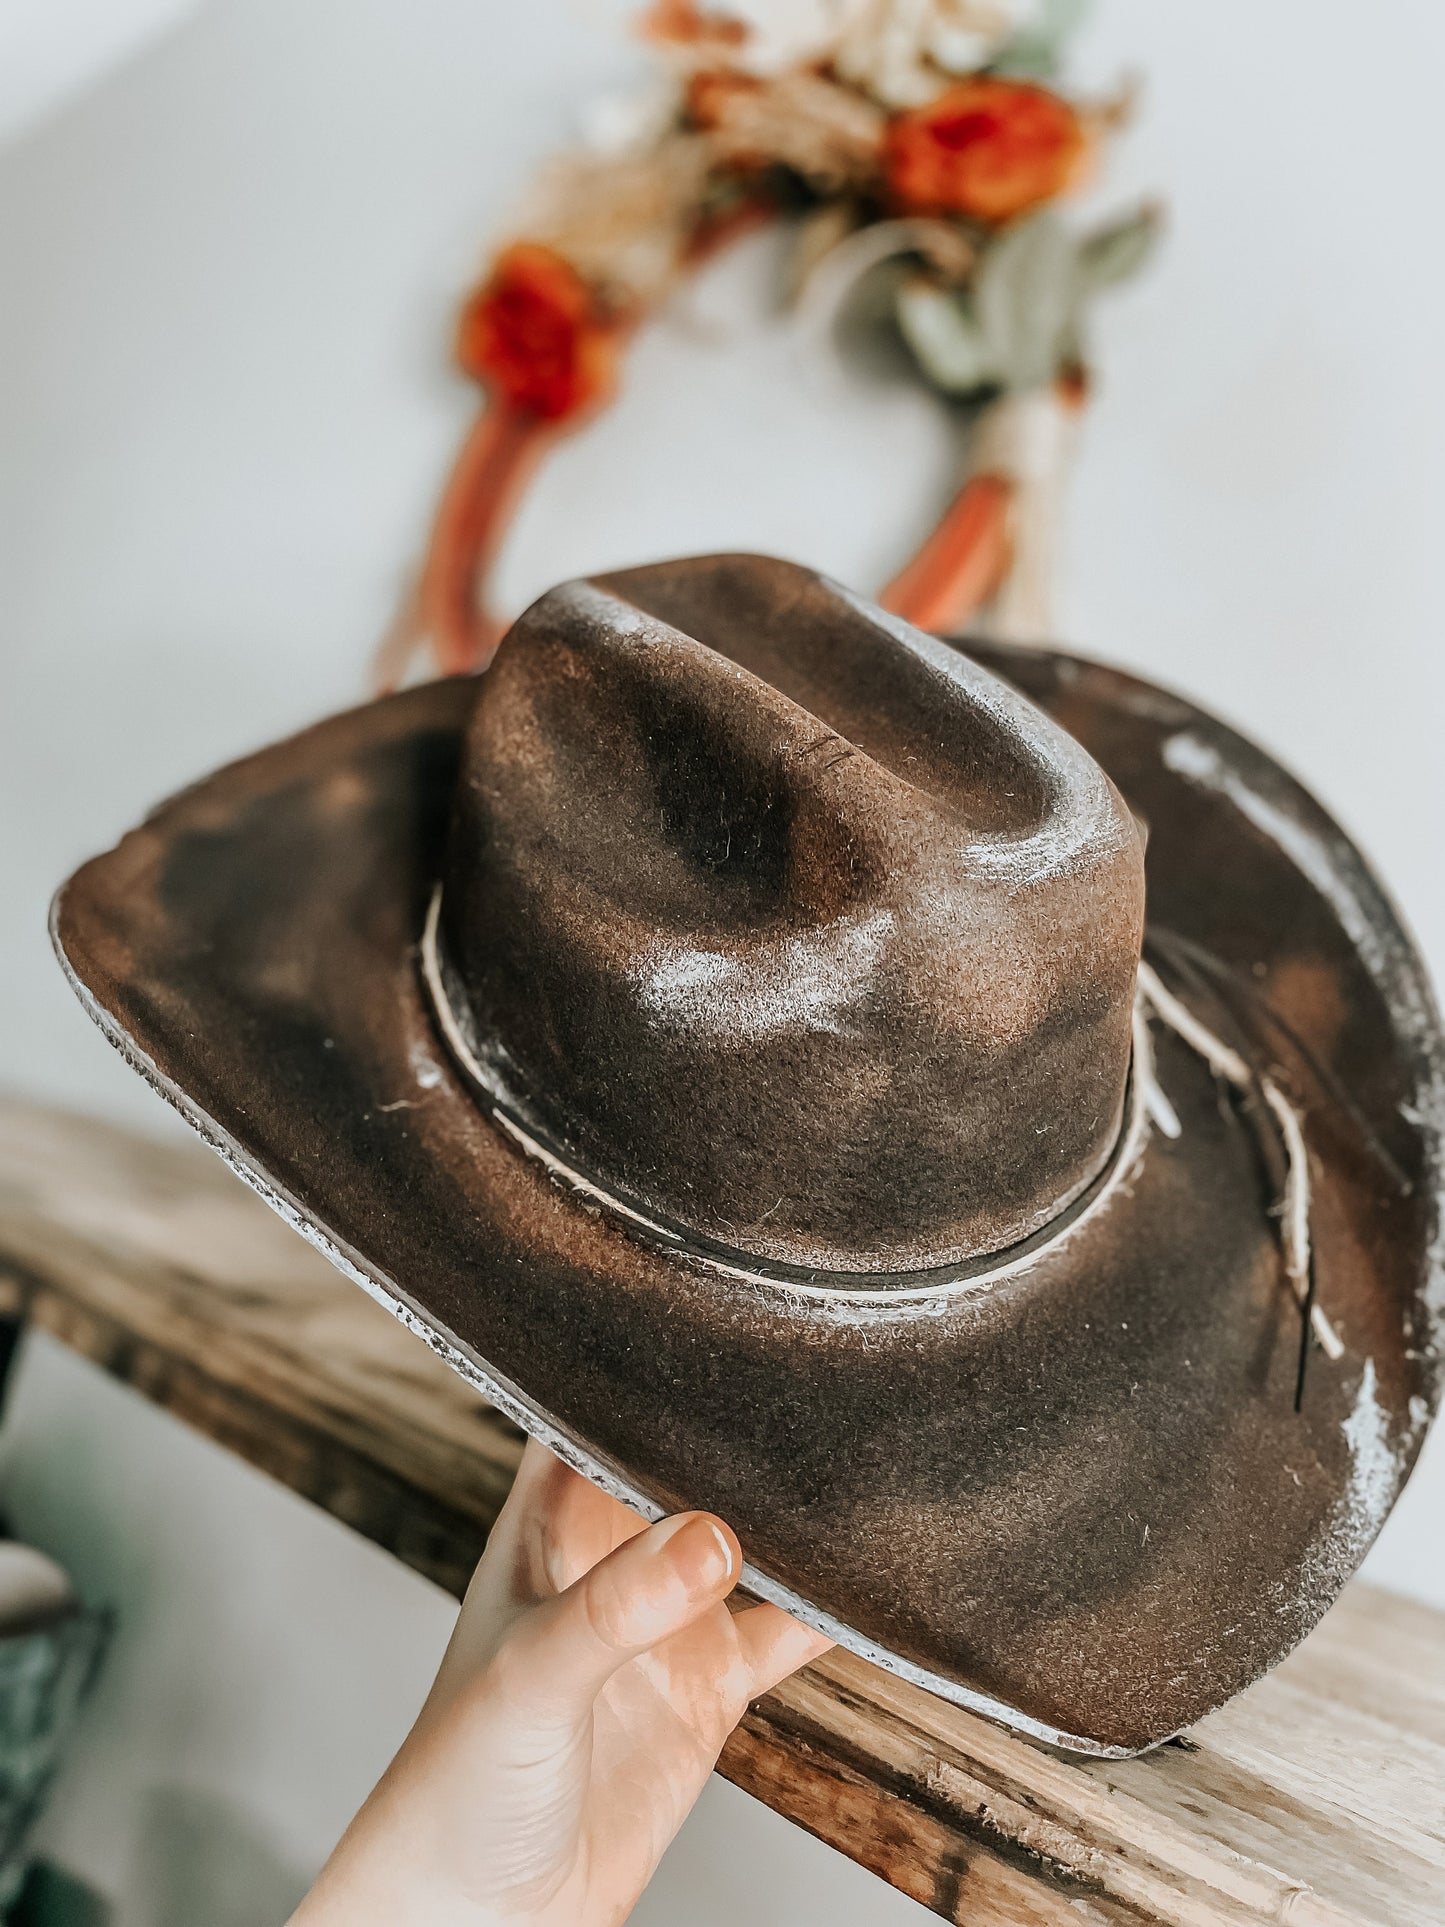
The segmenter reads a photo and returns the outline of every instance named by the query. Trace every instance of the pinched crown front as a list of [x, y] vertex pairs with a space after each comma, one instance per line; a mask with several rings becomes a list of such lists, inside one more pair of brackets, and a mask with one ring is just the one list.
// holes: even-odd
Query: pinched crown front
[[539, 1142], [630, 1207], [700, 1241], [765, 1261], [841, 1273], [911, 1272], [968, 1259], [1015, 1244], [1049, 1222], [1100, 1173], [1118, 1134], [1129, 1069], [1132, 1001], [1143, 923], [1143, 850], [1130, 812], [1088, 753], [1022, 697], [958, 653], [804, 569], [758, 557], [728, 556], [663, 564], [565, 585], [540, 598], [514, 626], [481, 685], [464, 757], [444, 878], [440, 936], [468, 1047], [493, 1098]]

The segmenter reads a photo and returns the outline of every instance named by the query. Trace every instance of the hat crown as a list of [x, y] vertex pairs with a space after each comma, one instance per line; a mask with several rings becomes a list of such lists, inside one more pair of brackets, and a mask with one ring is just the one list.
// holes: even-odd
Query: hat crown
[[440, 927], [450, 1001], [489, 1095], [545, 1147], [628, 1206], [697, 1240], [763, 1261], [843, 1274], [915, 1271], [974, 1258], [1031, 1236], [1091, 1183], [1117, 1140], [1129, 1069], [1132, 1001], [1143, 922], [1143, 853], [1133, 818], [1093, 758], [1023, 697], [960, 654], [806, 570], [760, 557], [726, 556], [663, 564], [564, 585], [539, 599], [514, 626], [482, 683], [468, 734], [446, 862]]

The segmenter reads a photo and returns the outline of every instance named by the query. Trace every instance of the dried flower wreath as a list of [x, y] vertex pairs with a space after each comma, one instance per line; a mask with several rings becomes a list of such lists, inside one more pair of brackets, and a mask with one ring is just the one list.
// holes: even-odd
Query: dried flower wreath
[[623, 110], [586, 150], [553, 163], [459, 320], [456, 359], [486, 390], [486, 405], [447, 482], [416, 589], [377, 658], [378, 682], [393, 686], [424, 638], [445, 673], [484, 666], [505, 627], [486, 606], [487, 577], [519, 497], [548, 447], [608, 402], [629, 335], [689, 273], [737, 235], [778, 216], [795, 223], [794, 286], [802, 303], [830, 316], [865, 274], [891, 263], [889, 313], [927, 384], [977, 411], [969, 475], [940, 523], [880, 598], [921, 626], [957, 627], [985, 604], [998, 633], [1045, 634], [1059, 489], [1087, 381], [1081, 327], [1090, 296], [1134, 272], [1151, 249], [1159, 214], [1148, 204], [1088, 234], [1066, 225], [1055, 204], [1085, 178], [1127, 104], [1071, 102], [1053, 83], [1082, 0], [730, 0], [727, 12], [684, 0], [657, 0], [638, 24], [663, 61], [657, 86]]

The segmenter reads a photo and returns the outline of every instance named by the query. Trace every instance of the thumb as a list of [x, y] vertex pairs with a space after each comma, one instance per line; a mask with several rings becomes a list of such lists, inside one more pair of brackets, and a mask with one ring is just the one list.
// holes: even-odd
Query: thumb
[[733, 1531], [712, 1515], [690, 1512], [661, 1521], [613, 1550], [565, 1591], [528, 1612], [509, 1635], [499, 1659], [513, 1708], [535, 1726], [571, 1725], [585, 1716], [607, 1679], [631, 1659], [677, 1633], [718, 1604], [734, 1586], [741, 1570], [741, 1552]]

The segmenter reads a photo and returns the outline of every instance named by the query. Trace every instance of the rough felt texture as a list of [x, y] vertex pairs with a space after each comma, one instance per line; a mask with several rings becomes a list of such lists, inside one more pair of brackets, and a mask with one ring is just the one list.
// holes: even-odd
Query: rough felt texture
[[1099, 767], [1041, 713], [960, 655], [797, 566], [751, 558], [702, 558], [554, 589], [516, 624], [483, 684], [469, 733], [445, 877], [444, 934], [491, 1090], [570, 1161], [657, 1217], [726, 1247], [792, 1265], [869, 1273], [930, 1268], [1014, 1244], [1051, 1219], [1096, 1176], [1118, 1137], [1129, 1062], [1133, 986], [1143, 924], [1143, 852], [1133, 819]]
[[553, 1182], [494, 1125], [439, 1044], [417, 977], [415, 948], [430, 891], [447, 863], [448, 818], [480, 686], [437, 684], [337, 718], [193, 788], [70, 882], [57, 908], [58, 943], [103, 1015], [202, 1124], [228, 1133], [242, 1162], [339, 1243], [386, 1294], [417, 1311], [439, 1345], [511, 1386], [522, 1408], [654, 1504], [712, 1506], [735, 1524], [754, 1568], [895, 1658], [1093, 1746], [1140, 1747], [1188, 1723], [1271, 1665], [1312, 1626], [1362, 1557], [1416, 1454], [1437, 1391], [1429, 1255], [1438, 1235], [1440, 1034], [1417, 958], [1360, 858], [1320, 809], [1269, 760], [1199, 710], [1129, 678], [1060, 656], [993, 652], [989, 657], [1060, 715], [1149, 822], [1150, 944], [1185, 939], [1226, 972], [1186, 991], [1214, 1024], [1229, 1022], [1216, 981], [1303, 1112], [1311, 1159], [1320, 1299], [1347, 1346], [1338, 1366], [1313, 1356], [1301, 1415], [1292, 1409], [1299, 1322], [1283, 1286], [1262, 1141], [1193, 1053], [1159, 1032], [1159, 1075], [1184, 1128], [1178, 1141], [1151, 1138], [1128, 1184], [1067, 1240], [992, 1287], [866, 1306], [844, 1294], [807, 1299], [657, 1250]]

